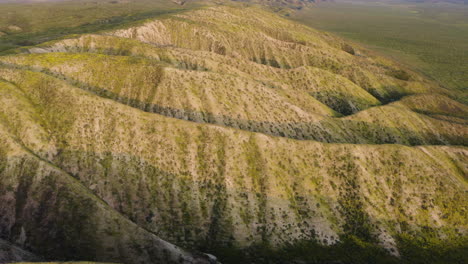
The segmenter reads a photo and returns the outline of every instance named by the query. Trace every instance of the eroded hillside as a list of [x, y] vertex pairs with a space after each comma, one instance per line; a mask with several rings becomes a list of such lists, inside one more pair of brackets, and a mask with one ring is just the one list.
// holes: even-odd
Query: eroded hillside
[[[178, 247], [214, 254], [224, 263], [250, 262], [261, 257], [266, 261], [304, 260], [311, 263], [334, 261], [362, 263], [384, 260], [390, 263], [415, 261], [429, 253], [445, 261], [460, 261], [467, 244], [466, 228], [467, 224], [466, 202], [468, 151], [466, 147], [468, 106], [456, 101], [454, 95], [414, 72], [385, 59], [373, 56], [332, 36], [289, 21], [257, 8], [215, 6], [148, 21], [126, 29], [72, 37], [21, 50], [23, 54], [0, 56], [0, 203], [0, 238], [51, 260], [81, 260], [132, 263], [154, 263], [158, 261], [176, 263], [209, 263], [209, 255], [189, 253]], [[350, 249], [363, 253], [355, 255], [347, 253]]]

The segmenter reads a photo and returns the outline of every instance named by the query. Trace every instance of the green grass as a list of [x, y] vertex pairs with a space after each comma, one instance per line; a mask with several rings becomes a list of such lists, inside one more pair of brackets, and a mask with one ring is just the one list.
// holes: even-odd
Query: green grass
[[0, 3], [0, 39], [0, 53], [12, 49], [22, 46], [28, 46], [60, 38], [67, 35], [76, 34], [89, 33], [121, 27], [133, 22], [146, 19], [160, 16], [165, 14], [188, 10], [198, 5], [190, 4], [182, 6], [175, 4], [168, 0], [129, 0], [123, 1], [119, 0], [99, 1], [79, 0], [76, 1], [42, 2], [38, 3]]
[[294, 14], [289, 17], [312, 27], [331, 32], [364, 45], [369, 48], [403, 63], [424, 73], [449, 88], [468, 88], [468, 5], [432, 4], [412, 4], [396, 2], [388, 3], [360, 3], [339, 2], [335, 3], [322, 3], [313, 7], [304, 9]]

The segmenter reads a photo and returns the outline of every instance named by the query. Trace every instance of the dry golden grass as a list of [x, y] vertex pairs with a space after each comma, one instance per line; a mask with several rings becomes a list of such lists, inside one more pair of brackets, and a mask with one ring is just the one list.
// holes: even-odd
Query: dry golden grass
[[[315, 241], [321, 245], [333, 245], [349, 237], [396, 252], [402, 250], [401, 237], [412, 241], [422, 237], [437, 246], [466, 237], [466, 211], [458, 209], [466, 205], [468, 151], [466, 147], [467, 127], [465, 122], [466, 106], [450, 99], [451, 94], [412, 72], [380, 58], [352, 55], [342, 50], [342, 40], [293, 23], [256, 8], [211, 7], [108, 33], [113, 36], [88, 35], [46, 44], [27, 50], [32, 53], [0, 57], [0, 191], [0, 201], [7, 205], [3, 211], [4, 228], [16, 238], [24, 238], [38, 254], [72, 254], [79, 257], [134, 263], [155, 262], [168, 254], [175, 262], [196, 257], [164, 241], [191, 248], [208, 247], [244, 248], [263, 243], [276, 249], [294, 241]], [[60, 244], [52, 240], [45, 248], [39, 238], [48, 234], [59, 234]], [[26, 216], [45, 213], [45, 228], [37, 228], [35, 219]], [[411, 77], [407, 81], [393, 74], [403, 70]], [[21, 229], [11, 227], [18, 223], [18, 211], [22, 212]]]

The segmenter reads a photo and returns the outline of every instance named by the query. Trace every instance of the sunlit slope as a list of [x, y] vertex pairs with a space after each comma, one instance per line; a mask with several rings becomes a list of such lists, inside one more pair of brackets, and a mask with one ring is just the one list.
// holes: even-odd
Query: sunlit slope
[[0, 205], [0, 238], [48, 260], [74, 260], [131, 263], [152, 263], [169, 259], [176, 263], [206, 263], [208, 255], [188, 253], [178, 247], [220, 255], [223, 263], [245, 263], [228, 257], [236, 251], [262, 253], [283, 248], [311, 251], [302, 243], [312, 243], [317, 248], [333, 250], [325, 259], [299, 253], [299, 259], [352, 262], [344, 252], [373, 250], [370, 259], [387, 253], [413, 260], [424, 254], [457, 261], [467, 244], [467, 224], [466, 199], [468, 164], [466, 106], [454, 100], [453, 93], [390, 61], [369, 55], [358, 47], [351, 47], [338, 38], [293, 23], [257, 8], [239, 8], [218, 6], [147, 21], [131, 28], [97, 34], [77, 36], [19, 50], [20, 54], [0, 56]]
[[[185, 69], [171, 64], [144, 58], [86, 53], [61, 53], [54, 52], [50, 53], [3, 57], [0, 60], [12, 67], [25, 67], [65, 79], [70, 83], [97, 94], [140, 109], [145, 111], [196, 122], [217, 124], [255, 132], [300, 139], [310, 139], [327, 142], [356, 143], [398, 143], [411, 145], [434, 144], [465, 144], [464, 139], [468, 133], [466, 125], [425, 115], [420, 111], [414, 112], [406, 106], [393, 104], [367, 109], [347, 117], [337, 118], [338, 113], [316, 99], [312, 94], [326, 102], [329, 97], [331, 101], [347, 100], [347, 94], [353, 93], [354, 106], [367, 101], [368, 105], [381, 103], [364, 90], [342, 77], [316, 68], [302, 67], [291, 70], [278, 70], [271, 73], [279, 76], [273, 83], [257, 80], [251, 75], [243, 74], [237, 75], [207, 70]], [[322, 83], [329, 88], [322, 90]], [[427, 106], [438, 109], [439, 105]]]
[[425, 114], [434, 118], [467, 124], [468, 122], [468, 106], [453, 100], [445, 96], [437, 94], [423, 94], [423, 95], [408, 97], [402, 100], [397, 104], [402, 104], [406, 106], [415, 112]]
[[[456, 242], [466, 231], [466, 212], [455, 209], [463, 205], [465, 196], [467, 152], [464, 147], [410, 147], [386, 145], [338, 145], [294, 140], [174, 119], [151, 113], [105, 99], [42, 73], [19, 70], [2, 70], [0, 74], [7, 82], [2, 82], [2, 124], [10, 131], [2, 134], [7, 147], [2, 147], [4, 170], [4, 190], [15, 189], [15, 180], [24, 179], [21, 168], [25, 167], [10, 157], [23, 156], [21, 149], [27, 149], [37, 155], [28, 158], [28, 162], [52, 164], [61, 168], [34, 170], [27, 174], [41, 179], [51, 171], [63, 177], [59, 182], [73, 182], [71, 175], [90, 190], [89, 194], [79, 194], [83, 187], [75, 187], [78, 194], [68, 195], [74, 199], [93, 194], [139, 225], [176, 244], [189, 246], [232, 245], [244, 247], [257, 243], [267, 243], [280, 246], [289, 241], [317, 238], [324, 244], [336, 243], [343, 235], [352, 235], [396, 249], [401, 235], [406, 239], [416, 236], [431, 236], [440, 233], [435, 239], [444, 243], [443, 236]], [[111, 214], [105, 206], [99, 211], [80, 210], [82, 217], [91, 223], [98, 222], [102, 228], [116, 225], [96, 220], [93, 215]], [[18, 140], [17, 155], [10, 150], [12, 138]], [[90, 196], [85, 203], [94, 208], [100, 203]], [[28, 222], [19, 224], [34, 233]], [[38, 193], [49, 190], [38, 183]], [[9, 199], [11, 192], [7, 191], [3, 199]], [[16, 198], [11, 201], [12, 207], [19, 202]], [[7, 217], [15, 210], [7, 208]], [[58, 212], [51, 219], [61, 219]]]
[[307, 65], [313, 66], [343, 75], [382, 100], [391, 100], [399, 96], [413, 92], [413, 90], [430, 89], [430, 85], [414, 85], [414, 81], [423, 81], [417, 75], [400, 71], [397, 66], [390, 62], [379, 58], [371, 58], [367, 55], [357, 56], [349, 53], [361, 54], [339, 39], [304, 26], [281, 18], [276, 15], [254, 8], [245, 8], [213, 7], [173, 16], [169, 18], [150, 22], [143, 25], [114, 32], [113, 35], [130, 38], [161, 46], [172, 46], [196, 50], [205, 50], [231, 57], [247, 59], [258, 63], [281, 68], [291, 68]]
[[[43, 47], [30, 49], [31, 53], [50, 52], [97, 52], [112, 55], [126, 55], [141, 56], [171, 64], [175, 67], [183, 69], [211, 71], [223, 74], [236, 75], [261, 81], [275, 87], [291, 90], [291, 88], [295, 88], [294, 94], [305, 96], [309, 93], [317, 97], [320, 101], [339, 112], [352, 113], [380, 103], [365, 91], [348, 80], [330, 72], [312, 67], [301, 67], [296, 70], [283, 70], [243, 59], [231, 58], [214, 53], [203, 51], [196, 51], [171, 47], [159, 48], [136, 41], [108, 36], [87, 35], [74, 39], [70, 39], [52, 43], [44, 44]], [[315, 112], [321, 113], [317, 108]], [[283, 84], [289, 84], [286, 88]]]

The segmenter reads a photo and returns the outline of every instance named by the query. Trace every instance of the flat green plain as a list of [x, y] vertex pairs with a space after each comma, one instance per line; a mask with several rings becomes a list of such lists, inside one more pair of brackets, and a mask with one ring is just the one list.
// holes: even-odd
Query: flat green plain
[[377, 2], [338, 2], [334, 3], [321, 3], [309, 8], [304, 8], [289, 17], [312, 27], [331, 32], [392, 58], [423, 73], [448, 88], [468, 89], [468, 5], [441, 3], [413, 3], [393, 2], [389, 3]]

